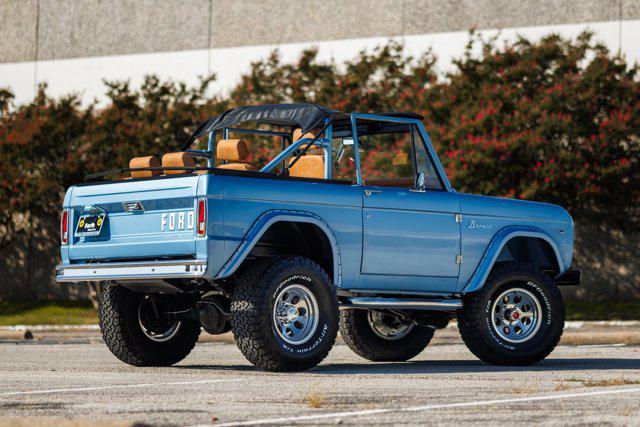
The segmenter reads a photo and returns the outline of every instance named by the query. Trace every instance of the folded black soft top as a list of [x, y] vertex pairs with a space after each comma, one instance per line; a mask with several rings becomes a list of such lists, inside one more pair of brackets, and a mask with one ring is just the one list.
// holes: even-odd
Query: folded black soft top
[[322, 125], [323, 119], [338, 112], [336, 111], [319, 105], [304, 103], [299, 104], [272, 104], [253, 106], [245, 106], [229, 110], [215, 117], [210, 118], [196, 136], [196, 138], [210, 132], [244, 122], [254, 122], [292, 128], [299, 127], [306, 131]]
[[[346, 126], [349, 122], [349, 115], [323, 106], [307, 103], [297, 104], [269, 104], [253, 106], [245, 106], [228, 110], [221, 114], [210, 118], [199, 126], [189, 139], [185, 143], [182, 149], [186, 150], [197, 139], [211, 132], [242, 123], [251, 122], [291, 128], [301, 128], [303, 132], [316, 128], [322, 127], [326, 118], [331, 117], [333, 121]], [[386, 112], [377, 114], [388, 116], [393, 116], [422, 119], [422, 116], [412, 113]]]

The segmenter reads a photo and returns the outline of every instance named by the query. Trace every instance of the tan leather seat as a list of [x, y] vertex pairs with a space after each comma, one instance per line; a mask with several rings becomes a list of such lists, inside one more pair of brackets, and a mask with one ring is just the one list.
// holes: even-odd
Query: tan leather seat
[[[161, 164], [160, 160], [154, 156], [148, 156], [144, 157], [137, 157], [130, 160], [129, 167], [130, 169], [143, 168], [160, 168]], [[154, 170], [152, 171], [131, 171], [130, 173], [132, 178], [148, 178], [162, 174], [160, 170]]]
[[[325, 176], [325, 165], [324, 156], [317, 154], [308, 154], [300, 157], [298, 160], [289, 170], [289, 176], [294, 177], [299, 177], [323, 179]], [[294, 161], [291, 159], [290, 163]]]
[[293, 142], [295, 142], [304, 137], [305, 138], [314, 138], [315, 134], [311, 132], [308, 132], [303, 135], [302, 133], [302, 129], [298, 128], [296, 128], [293, 133]]
[[[313, 131], [308, 132], [303, 135], [301, 128], [296, 128], [293, 133], [293, 142], [295, 142], [302, 138], [309, 138], [313, 139], [316, 135], [317, 129], [311, 130]], [[323, 154], [324, 150], [320, 147], [314, 146], [308, 149], [306, 153], [309, 154]]]
[[[190, 153], [184, 152], [177, 152], [173, 153], [168, 153], [162, 156], [162, 167], [189, 167], [191, 168], [196, 167], [195, 161], [193, 157]], [[177, 174], [183, 174], [192, 173], [194, 170], [184, 169], [175, 169], [173, 170], [167, 170], [163, 171], [168, 175]]]
[[247, 171], [254, 170], [253, 166], [243, 161], [248, 157], [248, 150], [245, 141], [241, 139], [227, 139], [218, 141], [216, 148], [216, 159], [225, 162], [216, 167], [223, 169]]

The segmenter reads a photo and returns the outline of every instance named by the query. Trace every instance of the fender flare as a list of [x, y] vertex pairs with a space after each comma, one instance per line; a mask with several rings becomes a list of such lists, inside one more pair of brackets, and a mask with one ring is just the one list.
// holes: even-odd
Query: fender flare
[[219, 279], [228, 277], [235, 272], [256, 244], [272, 224], [282, 221], [305, 223], [310, 223], [319, 227], [329, 240], [332, 249], [334, 286], [340, 287], [342, 282], [341, 256], [337, 240], [333, 232], [327, 223], [317, 215], [311, 212], [294, 210], [269, 210], [260, 215], [247, 231], [241, 243], [217, 274], [215, 278]]
[[486, 280], [504, 246], [512, 239], [516, 237], [528, 237], [539, 238], [549, 243], [555, 254], [560, 269], [559, 275], [564, 272], [564, 266], [558, 246], [548, 234], [543, 230], [537, 227], [512, 225], [504, 227], [495, 234], [484, 253], [475, 271], [461, 292], [461, 294], [465, 294], [477, 291], [483, 287]]

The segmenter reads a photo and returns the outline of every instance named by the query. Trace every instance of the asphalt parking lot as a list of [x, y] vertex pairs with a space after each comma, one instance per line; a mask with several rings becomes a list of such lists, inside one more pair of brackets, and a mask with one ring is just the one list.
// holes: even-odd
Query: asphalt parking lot
[[155, 425], [227, 425], [292, 424], [327, 425], [450, 424], [471, 423], [483, 425], [548, 423], [554, 425], [597, 424], [640, 425], [640, 345], [562, 345], [545, 361], [533, 367], [519, 368], [492, 367], [477, 361], [456, 339], [441, 340], [410, 363], [374, 364], [357, 357], [344, 345], [338, 344], [322, 365], [308, 372], [287, 374], [259, 372], [250, 367], [232, 342], [201, 342], [187, 359], [171, 368], [135, 368], [116, 361], [94, 332], [67, 340], [0, 341], [0, 425], [131, 425], [137, 423]]

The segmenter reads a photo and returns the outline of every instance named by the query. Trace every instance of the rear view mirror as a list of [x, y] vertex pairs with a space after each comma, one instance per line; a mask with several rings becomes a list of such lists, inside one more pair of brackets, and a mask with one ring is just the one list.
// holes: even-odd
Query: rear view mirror
[[424, 189], [426, 184], [426, 180], [424, 172], [419, 172], [416, 179], [416, 188], [420, 189]]

